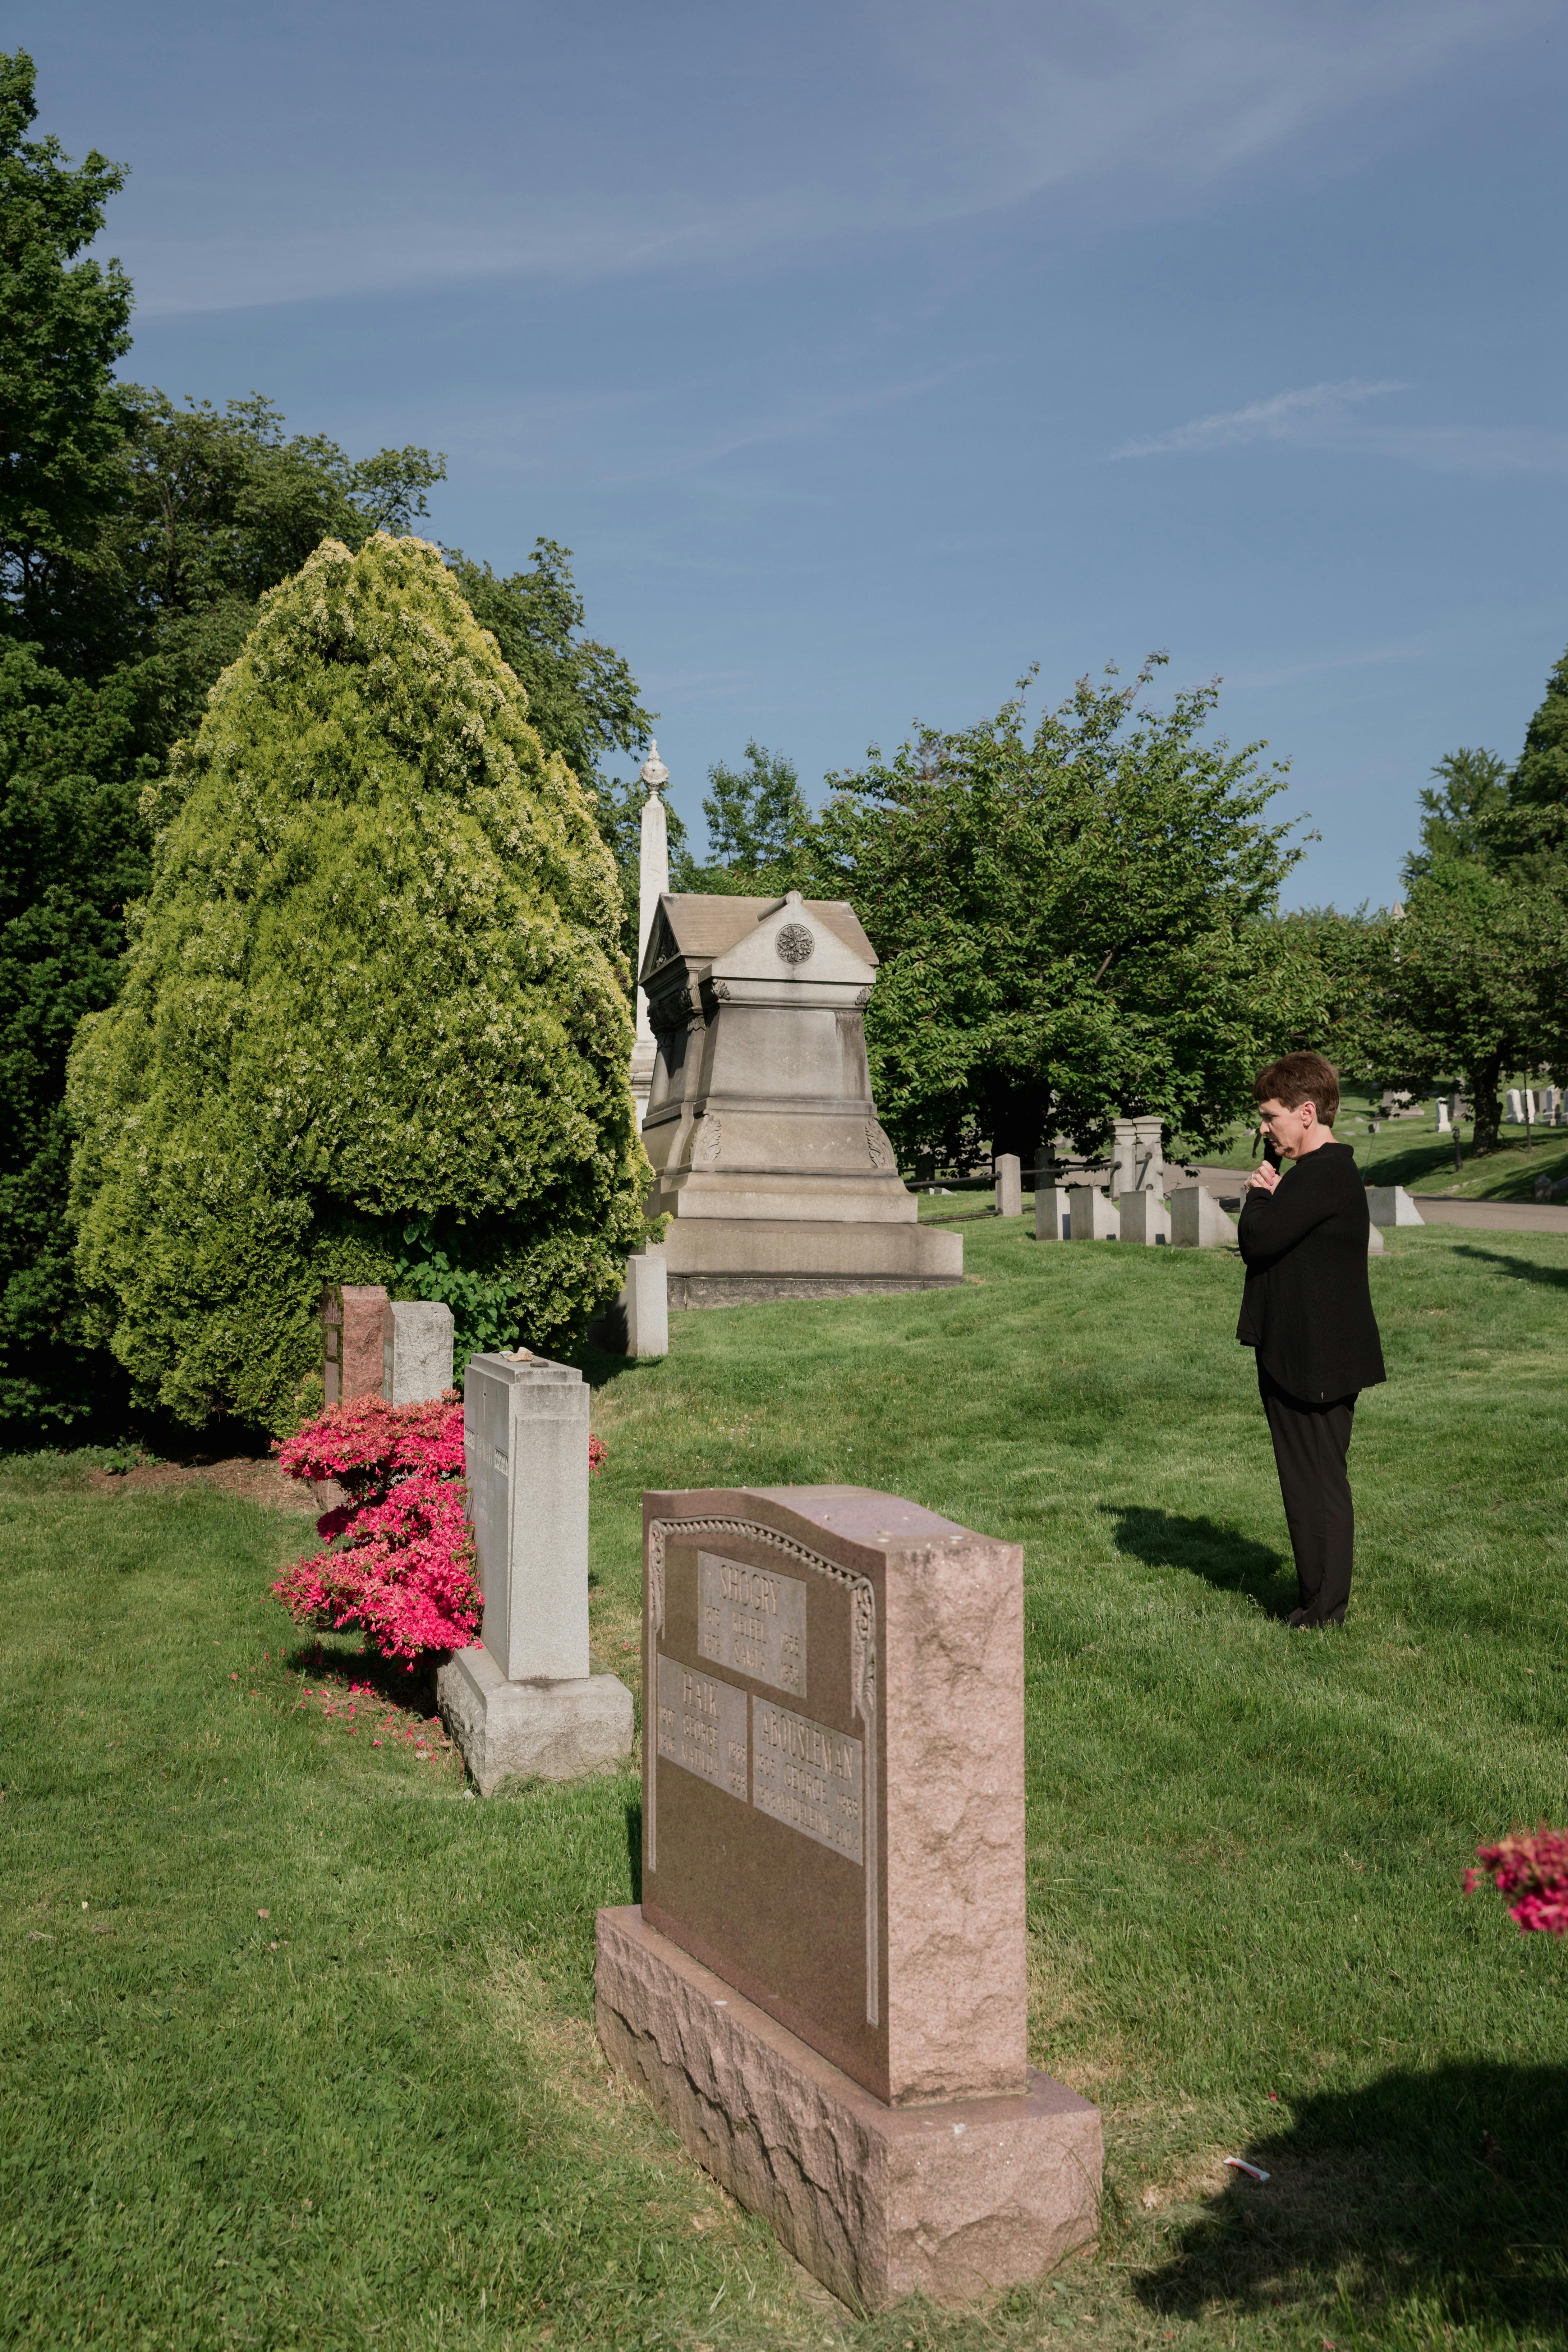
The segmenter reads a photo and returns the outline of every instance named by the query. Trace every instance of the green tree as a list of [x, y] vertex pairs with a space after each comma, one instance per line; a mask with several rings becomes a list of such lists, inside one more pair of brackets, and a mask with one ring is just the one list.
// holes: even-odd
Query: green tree
[[1549, 675], [1546, 696], [1530, 722], [1521, 757], [1508, 782], [1506, 803], [1491, 812], [1486, 829], [1486, 845], [1494, 862], [1531, 880], [1548, 882], [1560, 890], [1568, 889], [1568, 655], [1566, 651]]
[[197, 1426], [224, 1412], [273, 1431], [288, 1425], [319, 1345], [312, 1310], [323, 1278], [396, 1279], [407, 1262], [443, 1261], [437, 1296], [458, 1276], [478, 1276], [489, 1301], [504, 1292], [513, 1332], [545, 1349], [567, 1345], [620, 1280], [625, 1255], [639, 1236], [645, 1171], [626, 1081], [631, 1035], [615, 875], [580, 782], [527, 723], [525, 697], [433, 547], [378, 535], [356, 555], [328, 541], [293, 579], [263, 598], [260, 621], [151, 800], [157, 833], [152, 892], [137, 914], [120, 1000], [84, 1023], [71, 1057], [68, 1104], [79, 1139], [72, 1175], [79, 1266], [95, 1330], [127, 1369], [134, 1393]]
[[147, 828], [138, 811], [139, 772], [136, 697], [125, 680], [93, 688], [43, 664], [31, 646], [0, 646], [0, 1094], [7, 1112], [0, 1127], [0, 1420], [56, 1430], [84, 1415], [102, 1386], [104, 1366], [89, 1343], [72, 1271], [70, 1237], [65, 1218], [70, 1146], [63, 1098], [67, 1055], [78, 1021], [113, 1001], [124, 943], [122, 908], [145, 889], [149, 873]]
[[0, 54], [0, 619], [9, 635], [49, 644], [58, 633], [63, 591], [76, 565], [89, 552], [120, 488], [120, 458], [128, 426], [127, 404], [111, 373], [130, 342], [132, 289], [120, 266], [79, 257], [102, 227], [108, 199], [123, 185], [125, 172], [94, 150], [74, 169], [55, 138], [27, 139], [36, 113], [34, 60], [20, 50]]
[[708, 861], [693, 887], [748, 895], [774, 895], [799, 885], [810, 874], [816, 823], [799, 785], [796, 769], [786, 758], [749, 739], [745, 748], [745, 766], [738, 771], [716, 762], [707, 771], [710, 790], [702, 802], [708, 835]]
[[1421, 847], [1405, 859], [1402, 878], [1406, 888], [1432, 870], [1436, 861], [1457, 857], [1487, 857], [1490, 825], [1507, 803], [1507, 763], [1495, 752], [1478, 748], [1461, 749], [1438, 760], [1432, 771], [1436, 788], [1423, 788], [1418, 798], [1422, 808]]
[[1116, 1112], [1144, 1113], [1196, 1139], [1212, 1136], [1247, 1102], [1258, 1063], [1303, 1025], [1319, 983], [1312, 960], [1265, 929], [1280, 881], [1300, 854], [1260, 817], [1281, 781], [1258, 766], [1256, 744], [1237, 752], [1204, 736], [1216, 690], [1179, 694], [1166, 713], [1132, 707], [1154, 664], [1128, 690], [1086, 681], [1027, 732], [1021, 696], [994, 718], [956, 734], [927, 733], [854, 776], [837, 777], [819, 829], [817, 888], [853, 901], [882, 961], [867, 1019], [879, 1112], [907, 1154], [1016, 1150], [1028, 1166], [1059, 1129], [1087, 1149], [1102, 1142]]
[[1501, 1116], [1500, 1084], [1507, 1071], [1564, 1058], [1563, 974], [1568, 969], [1568, 914], [1558, 893], [1494, 872], [1476, 858], [1437, 859], [1413, 888], [1402, 919], [1386, 924], [1376, 943], [1374, 980], [1380, 1024], [1373, 1050], [1379, 1076], [1387, 1084], [1415, 1088], [1462, 1087], [1473, 1104], [1475, 1149], [1496, 1150]]

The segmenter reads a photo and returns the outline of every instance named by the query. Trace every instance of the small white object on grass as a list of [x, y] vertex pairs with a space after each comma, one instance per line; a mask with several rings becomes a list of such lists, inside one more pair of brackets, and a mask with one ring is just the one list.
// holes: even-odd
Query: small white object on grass
[[1238, 2171], [1258, 2183], [1265, 2183], [1271, 2178], [1268, 2172], [1245, 2159], [1235, 2157], [1228, 2157], [1224, 2160], [1225, 2165]]

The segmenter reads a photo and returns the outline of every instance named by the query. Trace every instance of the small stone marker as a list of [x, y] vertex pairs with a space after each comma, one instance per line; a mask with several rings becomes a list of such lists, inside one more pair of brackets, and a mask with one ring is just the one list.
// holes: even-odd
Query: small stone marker
[[1368, 1186], [1366, 1190], [1369, 1213], [1373, 1224], [1379, 1227], [1421, 1226], [1426, 1223], [1422, 1214], [1407, 1191], [1400, 1186]]
[[1035, 1191], [1035, 1234], [1037, 1241], [1067, 1239], [1068, 1235], [1068, 1203], [1067, 1189], [1047, 1174], [1037, 1171]]
[[1123, 1191], [1119, 1204], [1120, 1237], [1123, 1242], [1151, 1245], [1169, 1244], [1172, 1232], [1171, 1214], [1163, 1193], [1145, 1190]]
[[613, 1303], [597, 1317], [588, 1329], [589, 1340], [607, 1352], [637, 1360], [659, 1359], [668, 1354], [668, 1288], [666, 1255], [662, 1247], [650, 1244], [633, 1254], [626, 1261], [625, 1284]]
[[875, 2309], [918, 2289], [950, 2303], [1029, 2280], [1096, 2232], [1101, 2159], [1099, 2112], [1026, 2065], [1022, 1552], [892, 1496], [850, 1486], [649, 1494], [645, 1498], [643, 1904], [598, 1913], [595, 2014], [601, 2043], [731, 2193], [768, 2219], [787, 2248], [845, 2300]]
[[390, 1302], [383, 1308], [383, 1398], [395, 1406], [438, 1399], [454, 1385], [454, 1317], [450, 1307], [440, 1302]]
[[1118, 1239], [1120, 1230], [1118, 1206], [1100, 1186], [1090, 1183], [1078, 1183], [1068, 1187], [1068, 1195], [1070, 1229], [1068, 1237], [1074, 1241]]
[[1215, 1196], [1200, 1185], [1175, 1188], [1168, 1197], [1173, 1247], [1237, 1247], [1237, 1226], [1220, 1206]]
[[457, 1653], [437, 1675], [438, 1703], [482, 1795], [509, 1780], [570, 1778], [612, 1766], [631, 1753], [634, 1702], [615, 1675], [590, 1674], [587, 1562], [590, 1392], [578, 1370], [521, 1351], [472, 1357], [465, 1377], [464, 1429], [466, 1472], [484, 1609], [481, 1643]]
[[1508, 1121], [1514, 1124], [1525, 1124], [1525, 1114], [1521, 1092], [1518, 1089], [1507, 1090], [1505, 1115]]
[[328, 1284], [323, 1290], [320, 1307], [323, 1343], [322, 1380], [325, 1406], [331, 1407], [384, 1393], [384, 1313], [389, 1300], [383, 1286]]
[[1445, 1097], [1437, 1097], [1436, 1101], [1436, 1132], [1440, 1134], [1452, 1132], [1452, 1122], [1448, 1099]]
[[995, 1208], [997, 1215], [1003, 1217], [1017, 1217], [1022, 1215], [1022, 1192], [1021, 1161], [1018, 1154], [1004, 1153], [994, 1158]]

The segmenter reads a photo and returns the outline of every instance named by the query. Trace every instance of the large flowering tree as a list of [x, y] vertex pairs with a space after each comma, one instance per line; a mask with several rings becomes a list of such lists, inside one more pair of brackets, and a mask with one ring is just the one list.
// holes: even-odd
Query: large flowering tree
[[376, 535], [356, 555], [331, 540], [263, 603], [258, 623], [149, 800], [157, 830], [151, 895], [136, 910], [121, 1000], [84, 1024], [72, 1055], [68, 1102], [79, 1139], [71, 1180], [79, 1267], [98, 1331], [130, 1371], [136, 1393], [196, 1425], [226, 1411], [276, 1433], [295, 1425], [320, 1345], [314, 1313], [323, 1278], [389, 1282], [405, 1296], [450, 1297], [485, 1340], [565, 1346], [620, 1282], [625, 1255], [639, 1236], [646, 1171], [629, 1093], [630, 1014], [619, 950], [619, 887], [581, 783], [529, 725], [526, 695], [429, 544]]

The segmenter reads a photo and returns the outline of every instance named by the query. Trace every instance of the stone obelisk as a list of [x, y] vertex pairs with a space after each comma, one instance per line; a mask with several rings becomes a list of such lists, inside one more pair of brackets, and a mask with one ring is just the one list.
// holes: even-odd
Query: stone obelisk
[[[667, 811], [660, 794], [670, 772], [658, 759], [657, 740], [652, 740], [649, 757], [639, 772], [639, 780], [648, 788], [641, 814], [637, 949], [634, 974], [640, 971], [660, 897], [669, 889]], [[636, 1031], [631, 1066], [632, 1089], [640, 1127], [647, 1111], [656, 1056], [656, 1044], [649, 1020], [646, 993], [635, 983]]]

